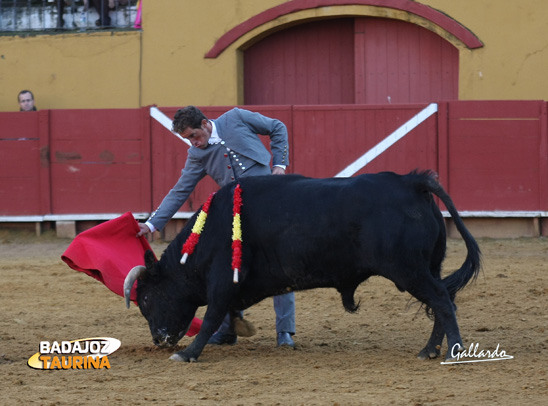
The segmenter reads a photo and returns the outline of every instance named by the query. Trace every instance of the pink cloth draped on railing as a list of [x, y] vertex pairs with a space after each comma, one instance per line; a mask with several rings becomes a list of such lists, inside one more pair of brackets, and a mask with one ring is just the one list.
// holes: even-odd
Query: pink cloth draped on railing
[[141, 28], [141, 24], [142, 8], [142, 0], [139, 0], [137, 8], [137, 12], [135, 20], [134, 28], [139, 29]]

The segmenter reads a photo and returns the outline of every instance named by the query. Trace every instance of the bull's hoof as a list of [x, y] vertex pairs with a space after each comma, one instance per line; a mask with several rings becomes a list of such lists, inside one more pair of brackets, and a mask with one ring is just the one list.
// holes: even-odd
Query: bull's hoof
[[253, 324], [245, 319], [240, 318], [236, 318], [233, 320], [234, 324], [234, 330], [237, 336], [244, 337], [250, 337], [256, 334], [256, 329]]
[[422, 360], [424, 360], [433, 359], [438, 357], [441, 355], [440, 346], [433, 348], [426, 347], [422, 350], [421, 350], [417, 357]]
[[182, 362], [197, 362], [197, 359], [194, 357], [190, 357], [185, 354], [181, 351], [172, 355], [169, 359], [173, 361]]
[[464, 347], [462, 346], [463, 345], [458, 343], [449, 348], [445, 358], [445, 362], [449, 362], [458, 360], [458, 354], [460, 354], [463, 350], [464, 352]]

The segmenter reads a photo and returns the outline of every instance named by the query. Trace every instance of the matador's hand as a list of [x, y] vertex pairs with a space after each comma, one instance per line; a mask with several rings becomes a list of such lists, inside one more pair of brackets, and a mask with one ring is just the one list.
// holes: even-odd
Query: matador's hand
[[280, 167], [276, 166], [272, 168], [272, 174], [275, 175], [284, 175], [286, 170]]
[[144, 223], [139, 223], [139, 226], [140, 230], [137, 234], [136, 237], [140, 237], [148, 233], [150, 233], [150, 230], [148, 226]]

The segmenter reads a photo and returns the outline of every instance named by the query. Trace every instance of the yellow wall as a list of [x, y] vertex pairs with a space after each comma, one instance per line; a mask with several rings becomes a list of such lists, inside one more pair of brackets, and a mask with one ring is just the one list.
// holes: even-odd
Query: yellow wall
[[114, 35], [102, 33], [83, 34], [43, 35], [26, 37], [10, 36], [0, 37], [0, 111], [18, 111], [17, 93], [23, 89], [28, 89], [34, 92], [37, 109], [132, 108], [140, 107], [139, 91], [140, 79], [140, 32], [125, 32]]
[[178, 106], [191, 104], [200, 105], [232, 105], [238, 102], [237, 90], [238, 86], [237, 53], [232, 49], [216, 59], [205, 59], [204, 55], [223, 34], [244, 21], [265, 10], [284, 2], [277, 0], [246, 1], [242, 0], [208, 0], [203, 2], [190, 0], [160, 0], [155, 3], [155, 11], [161, 7], [172, 11], [164, 13], [155, 12], [149, 13], [146, 5], [143, 10], [143, 87], [142, 100], [144, 105], [153, 104], [164, 106]]
[[490, 99], [533, 99], [548, 100], [548, 82], [545, 78], [548, 65], [548, 0], [461, 0], [457, 1], [447, 0], [429, 0], [424, 3], [444, 12], [471, 30], [484, 44], [483, 48], [471, 51], [465, 50], [460, 52], [460, 98], [477, 100]]
[[[256, 37], [290, 24], [321, 17], [352, 15], [374, 15], [409, 20], [427, 27], [441, 35], [448, 36], [440, 28], [405, 13], [369, 6], [343, 6], [303, 11], [280, 18], [254, 30], [234, 43], [216, 59], [205, 59], [204, 55], [224, 33], [256, 14], [285, 2], [281, 0], [155, 0], [153, 5], [145, 0], [143, 11], [143, 32], [48, 35], [28, 37], [0, 36], [0, 111], [14, 111], [18, 109], [16, 97], [19, 90], [27, 87], [35, 92], [38, 108], [132, 108], [152, 104], [161, 106], [204, 105], [229, 105], [241, 103], [239, 55]], [[470, 29], [486, 46], [470, 51], [454, 38], [447, 37], [460, 50], [460, 99], [548, 99], [548, 82], [545, 78], [545, 69], [548, 65], [548, 0], [421, 0], [420, 2], [441, 11]]]

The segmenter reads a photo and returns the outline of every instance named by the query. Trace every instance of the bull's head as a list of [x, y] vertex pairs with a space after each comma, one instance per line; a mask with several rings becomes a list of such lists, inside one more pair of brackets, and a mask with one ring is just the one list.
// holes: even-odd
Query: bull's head
[[187, 331], [197, 308], [186, 304], [179, 285], [180, 281], [174, 280], [173, 275], [163, 270], [151, 251], [146, 251], [145, 256], [145, 266], [135, 266], [128, 274], [124, 283], [124, 297], [128, 309], [130, 304], [130, 293], [135, 282], [138, 281], [137, 290], [137, 303], [142, 314], [148, 321], [154, 344], [163, 347], [175, 346]]

